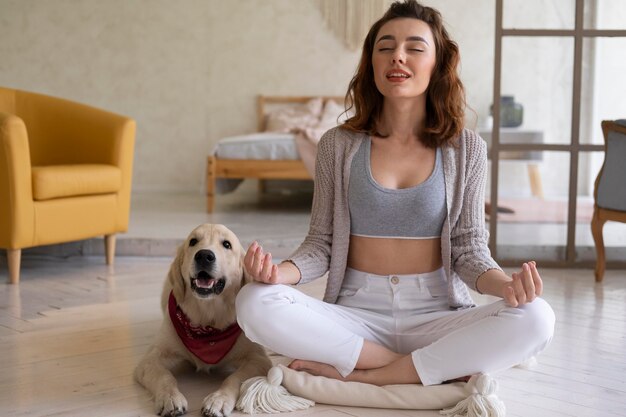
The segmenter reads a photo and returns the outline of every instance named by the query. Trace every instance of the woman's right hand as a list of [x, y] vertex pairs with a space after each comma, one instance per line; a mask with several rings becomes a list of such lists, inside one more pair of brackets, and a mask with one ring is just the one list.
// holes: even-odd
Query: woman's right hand
[[271, 253], [264, 253], [262, 248], [255, 240], [249, 247], [244, 258], [244, 266], [249, 275], [256, 281], [269, 284], [278, 284], [282, 283], [278, 268], [278, 265], [272, 264], [272, 257]]

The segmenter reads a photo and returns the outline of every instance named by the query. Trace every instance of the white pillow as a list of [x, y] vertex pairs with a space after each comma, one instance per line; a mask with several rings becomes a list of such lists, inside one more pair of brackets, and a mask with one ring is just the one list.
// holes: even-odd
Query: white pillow
[[[324, 133], [338, 125], [343, 123], [347, 118], [345, 114], [343, 114], [345, 109], [335, 101], [329, 98], [325, 103], [321, 116], [316, 124], [310, 127], [298, 130], [304, 134], [305, 138], [315, 145], [319, 142]], [[312, 155], [313, 163], [314, 164], [314, 155]]]
[[304, 409], [314, 404], [305, 400], [321, 403], [344, 406], [396, 409], [439, 410], [446, 408], [441, 414], [458, 417], [505, 417], [505, 407], [495, 394], [498, 383], [487, 375], [475, 375], [466, 383], [460, 382], [426, 387], [420, 384], [408, 384], [379, 386], [355, 382], [344, 382], [293, 370], [283, 365], [276, 365], [270, 371], [267, 378], [263, 377], [252, 378], [242, 385], [240, 397], [236, 409], [250, 413], [260, 412], [269, 413]]
[[325, 103], [320, 119], [319, 126], [328, 128], [327, 130], [340, 124], [346, 121], [348, 116], [344, 113], [345, 109], [342, 105], [338, 104], [335, 100], [329, 99]]
[[315, 98], [308, 101], [304, 104], [297, 104], [279, 108], [272, 111], [268, 114], [267, 124], [265, 130], [269, 132], [280, 132], [287, 133], [312, 127], [318, 124], [322, 110], [323, 104], [322, 98]]
[[344, 382], [334, 379], [316, 376], [303, 372], [295, 371], [280, 364], [283, 375], [283, 380], [282, 384], [291, 394], [303, 397], [319, 403], [358, 407], [409, 409], [440, 409], [452, 406], [466, 398], [465, 383], [460, 382], [426, 387], [420, 384], [409, 384], [378, 386], [370, 384], [355, 382]]

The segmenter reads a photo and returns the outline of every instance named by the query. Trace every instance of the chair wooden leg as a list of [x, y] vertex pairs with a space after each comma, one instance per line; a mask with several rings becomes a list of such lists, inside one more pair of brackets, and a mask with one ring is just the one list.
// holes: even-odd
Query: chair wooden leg
[[267, 185], [266, 180], [262, 179], [259, 179], [258, 182], [258, 188], [257, 186], [259, 196], [262, 196], [267, 193]]
[[597, 206], [594, 210], [593, 216], [591, 222], [591, 229], [596, 249], [597, 257], [596, 261], [595, 274], [595, 282], [602, 282], [605, 270], [605, 250], [603, 238], [603, 227], [605, 220], [601, 219], [598, 211]]
[[207, 212], [212, 213], [214, 209], [215, 181], [216, 183], [216, 162], [214, 156], [209, 156], [207, 163], [206, 183], [207, 189]]
[[211, 194], [207, 194], [207, 202], [206, 200], [207, 208], [207, 213], [212, 213], [214, 209], [214, 196]]
[[105, 250], [106, 264], [109, 265], [113, 265], [114, 261], [115, 253], [116, 237], [115, 233], [110, 235], [106, 235], [105, 238]]
[[537, 164], [528, 164], [527, 168], [530, 182], [531, 190], [532, 195], [539, 198], [543, 199], [544, 197], [543, 189], [542, 184], [539, 168]]
[[21, 253], [21, 249], [7, 249], [8, 270], [9, 274], [10, 284], [18, 284], [20, 275]]

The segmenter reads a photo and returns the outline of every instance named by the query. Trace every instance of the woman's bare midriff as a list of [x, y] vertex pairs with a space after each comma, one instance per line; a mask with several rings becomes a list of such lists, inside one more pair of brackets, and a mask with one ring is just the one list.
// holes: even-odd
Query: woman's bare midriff
[[351, 235], [348, 257], [348, 267], [364, 272], [380, 275], [425, 273], [434, 271], [442, 267], [441, 244], [441, 238], [427, 239], [404, 239], [363, 237]]

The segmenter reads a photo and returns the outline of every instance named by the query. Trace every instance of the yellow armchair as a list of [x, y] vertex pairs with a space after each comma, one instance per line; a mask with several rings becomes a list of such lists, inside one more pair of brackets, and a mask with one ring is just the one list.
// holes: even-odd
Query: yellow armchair
[[128, 230], [133, 155], [136, 125], [132, 119], [71, 101], [29, 92], [0, 87], [0, 247], [7, 250], [10, 283], [18, 283], [22, 248], [79, 240], [105, 235], [106, 264], [112, 264], [115, 250], [115, 234]]

